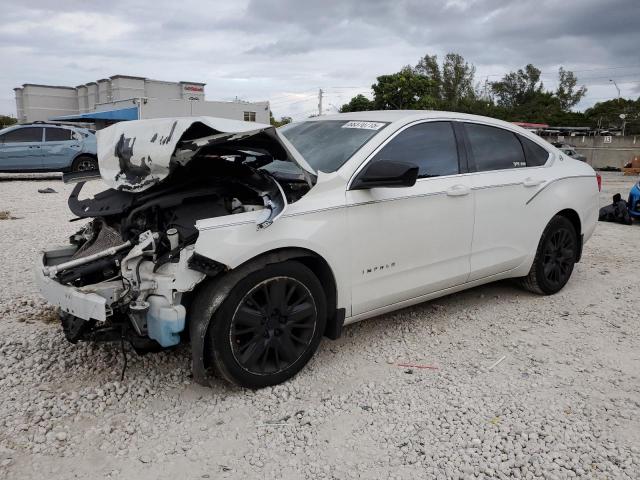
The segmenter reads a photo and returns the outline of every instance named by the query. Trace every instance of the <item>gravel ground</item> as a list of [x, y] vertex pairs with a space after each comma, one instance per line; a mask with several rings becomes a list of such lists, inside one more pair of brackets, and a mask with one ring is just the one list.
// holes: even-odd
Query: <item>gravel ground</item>
[[[76, 228], [65, 205], [70, 188], [56, 179], [2, 181], [0, 176], [0, 211], [7, 210], [17, 219], [0, 221], [0, 256], [3, 282], [0, 297], [0, 478], [93, 478], [341, 478], [640, 478], [640, 298], [638, 294], [640, 227], [600, 223], [566, 289], [553, 297], [540, 297], [521, 291], [509, 282], [500, 282], [436, 300], [345, 328], [343, 339], [323, 342], [311, 363], [292, 382], [255, 392], [233, 388], [214, 381], [210, 389], [194, 384], [190, 376], [188, 347], [140, 357], [130, 354], [125, 379], [120, 381], [122, 360], [118, 345], [67, 344], [52, 312], [36, 294], [31, 272], [34, 254], [45, 245], [63, 242]], [[634, 179], [605, 173], [602, 204], [615, 192], [627, 193]], [[58, 193], [38, 194], [37, 188], [53, 187]], [[404, 362], [429, 368], [398, 366]]]

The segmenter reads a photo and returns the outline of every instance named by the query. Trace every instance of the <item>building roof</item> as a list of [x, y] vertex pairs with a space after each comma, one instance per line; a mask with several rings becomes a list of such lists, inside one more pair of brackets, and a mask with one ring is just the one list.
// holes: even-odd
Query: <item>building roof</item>
[[55, 117], [50, 120], [54, 120], [72, 122], [82, 122], [99, 120], [116, 121], [137, 120], [139, 116], [137, 106], [133, 107], [130, 107], [118, 109], [92, 112]]
[[134, 79], [143, 80], [147, 79], [145, 78], [147, 77], [134, 76], [118, 74], [108, 77], [111, 79], [122, 78]]
[[31, 83], [26, 83], [24, 84], [23, 84], [22, 88], [29, 86], [38, 87], [49, 88], [62, 89], [66, 89], [75, 90], [75, 87], [65, 86], [48, 85]]

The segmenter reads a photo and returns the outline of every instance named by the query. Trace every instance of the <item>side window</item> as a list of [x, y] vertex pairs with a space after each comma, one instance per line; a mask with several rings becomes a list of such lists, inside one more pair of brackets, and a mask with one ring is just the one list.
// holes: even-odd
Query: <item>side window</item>
[[427, 122], [410, 127], [400, 133], [381, 149], [372, 160], [374, 162], [380, 160], [387, 160], [411, 162], [419, 166], [419, 178], [431, 177], [455, 174], [459, 173], [459, 168], [457, 146], [455, 136], [450, 122]]
[[24, 128], [19, 128], [6, 133], [4, 136], [4, 143], [17, 143], [38, 142], [42, 142], [43, 127], [26, 127]]
[[64, 141], [68, 141], [72, 139], [72, 131], [68, 129], [60, 128], [45, 128], [45, 142]]
[[500, 128], [479, 124], [466, 123], [465, 125], [477, 171], [486, 171], [527, 167], [522, 145], [514, 133]]
[[540, 166], [544, 165], [547, 161], [549, 157], [549, 152], [534, 142], [530, 140], [525, 137], [518, 135], [518, 138], [520, 141], [524, 150], [526, 162], [527, 166]]

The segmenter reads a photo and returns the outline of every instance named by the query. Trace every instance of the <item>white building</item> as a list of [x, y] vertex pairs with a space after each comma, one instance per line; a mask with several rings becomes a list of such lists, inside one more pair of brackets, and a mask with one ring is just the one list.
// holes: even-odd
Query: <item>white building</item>
[[113, 122], [126, 120], [183, 116], [211, 116], [264, 123], [269, 123], [270, 113], [268, 102], [226, 102], [205, 100], [205, 84], [196, 82], [170, 82], [123, 75], [115, 75], [110, 77], [74, 87], [31, 84], [27, 83], [15, 89], [17, 117], [20, 123], [54, 120], [95, 123], [97, 128], [101, 128]]

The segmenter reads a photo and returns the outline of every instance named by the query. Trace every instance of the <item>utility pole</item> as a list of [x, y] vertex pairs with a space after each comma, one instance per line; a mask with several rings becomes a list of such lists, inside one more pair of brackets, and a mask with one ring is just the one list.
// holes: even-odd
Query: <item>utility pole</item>
[[318, 95], [318, 115], [320, 116], [322, 115], [323, 107], [323, 103], [322, 105], [323, 99], [323, 91], [320, 87]]

